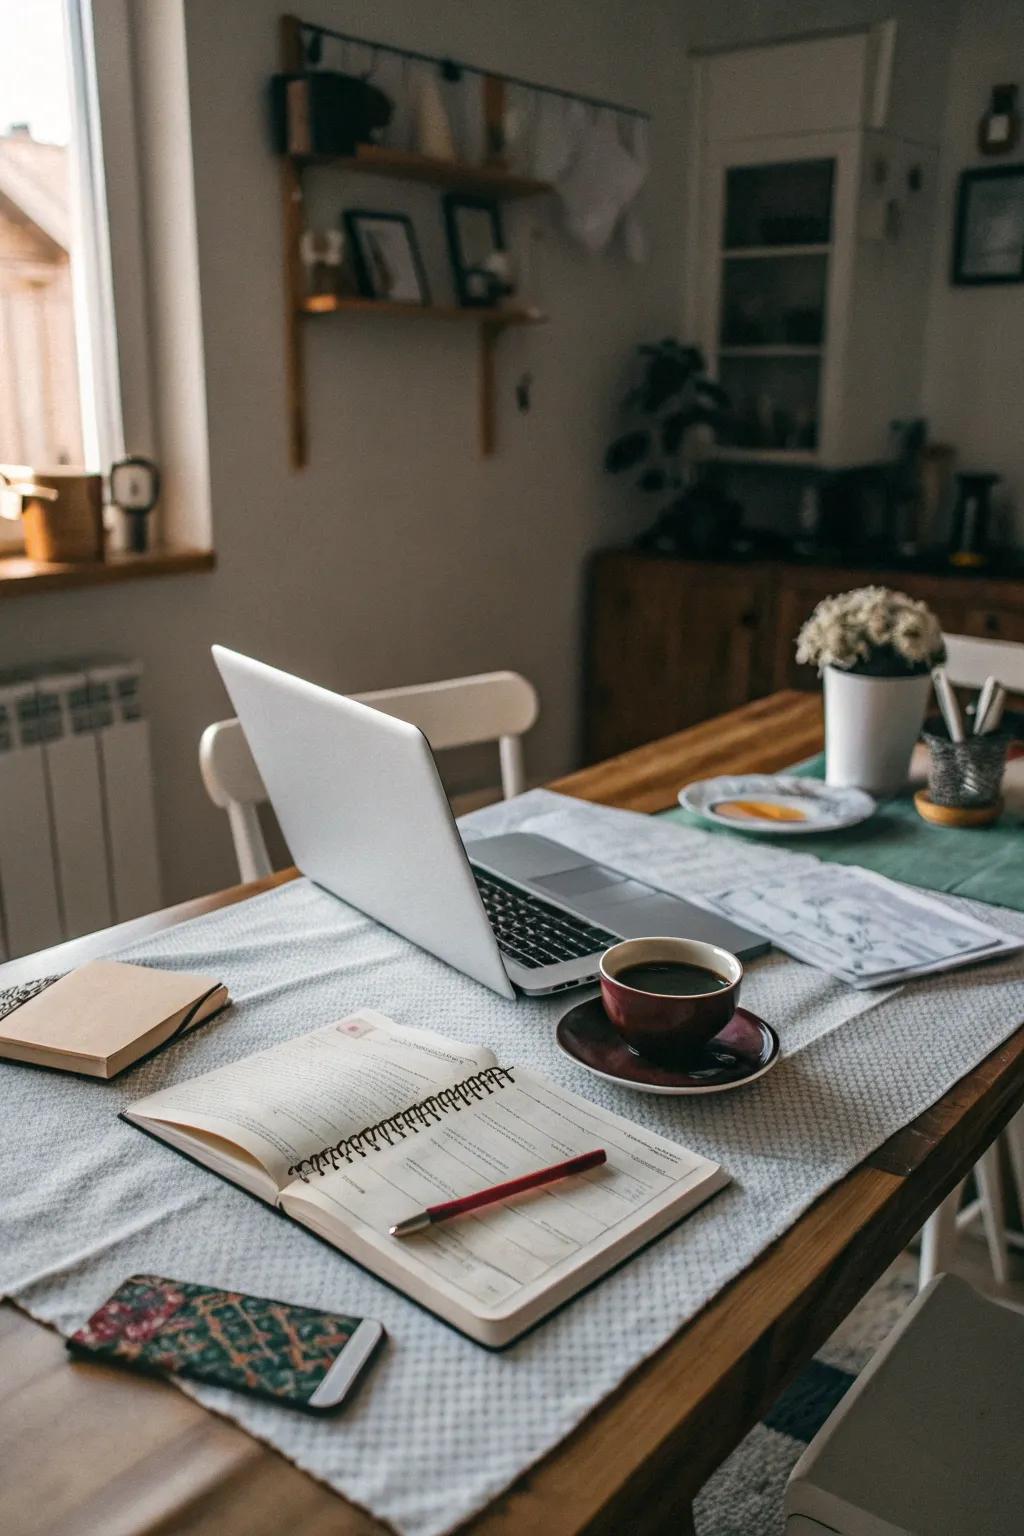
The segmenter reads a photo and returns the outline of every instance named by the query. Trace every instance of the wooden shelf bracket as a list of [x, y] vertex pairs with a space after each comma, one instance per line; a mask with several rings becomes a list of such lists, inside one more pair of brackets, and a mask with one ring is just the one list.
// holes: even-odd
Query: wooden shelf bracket
[[[299, 311], [304, 287], [301, 260], [301, 240], [304, 224], [304, 203], [300, 168], [292, 156], [282, 155], [280, 166], [283, 231], [286, 329], [285, 342], [285, 362], [288, 420], [289, 456], [293, 469], [304, 468], [309, 460], [306, 415], [304, 338]], [[297, 73], [303, 69], [304, 59], [300, 24], [296, 17], [284, 14], [279, 21], [279, 41], [281, 66], [284, 73]]]
[[482, 457], [492, 457], [496, 446], [496, 368], [495, 353], [501, 327], [491, 322], [483, 322], [480, 327], [479, 391], [480, 409], [480, 451]]

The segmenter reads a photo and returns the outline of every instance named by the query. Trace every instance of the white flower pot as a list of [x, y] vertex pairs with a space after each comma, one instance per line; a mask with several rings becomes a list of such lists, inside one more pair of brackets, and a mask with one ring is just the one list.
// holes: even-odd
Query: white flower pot
[[826, 783], [836, 787], [858, 787], [878, 796], [896, 793], [906, 784], [912, 751], [923, 724], [931, 683], [930, 675], [891, 678], [867, 676], [828, 666], [824, 670], [826, 761]]

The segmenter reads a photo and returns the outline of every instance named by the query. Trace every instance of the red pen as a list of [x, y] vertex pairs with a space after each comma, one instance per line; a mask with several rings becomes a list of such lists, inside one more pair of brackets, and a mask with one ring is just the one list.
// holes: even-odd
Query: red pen
[[446, 1202], [429, 1207], [422, 1212], [398, 1222], [389, 1228], [389, 1236], [403, 1237], [422, 1230], [434, 1224], [503, 1200], [524, 1191], [598, 1167], [607, 1161], [606, 1150], [598, 1149], [577, 1156], [559, 1164], [529, 1173], [501, 1184]]

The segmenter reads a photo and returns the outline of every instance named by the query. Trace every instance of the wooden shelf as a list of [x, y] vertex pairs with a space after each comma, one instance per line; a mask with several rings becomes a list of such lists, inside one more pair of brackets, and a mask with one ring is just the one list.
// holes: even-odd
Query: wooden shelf
[[[286, 376], [290, 459], [294, 469], [306, 466], [309, 455], [305, 369], [306, 317], [340, 313], [476, 323], [479, 340], [479, 445], [484, 458], [495, 452], [497, 403], [495, 354], [502, 335], [510, 327], [542, 322], [548, 317], [527, 308], [475, 308], [452, 305], [414, 305], [356, 297], [306, 297], [301, 245], [306, 220], [303, 188], [308, 170], [317, 166], [423, 184], [496, 199], [516, 199], [551, 192], [551, 184], [517, 174], [498, 164], [473, 165], [372, 145], [361, 145], [351, 157], [283, 154], [279, 157], [286, 299]], [[279, 22], [281, 70], [286, 74], [301, 73], [306, 63], [300, 22], [287, 14]], [[504, 82], [500, 77], [484, 76], [482, 80], [484, 124], [489, 133], [498, 129], [504, 114]]]
[[550, 183], [523, 176], [496, 165], [480, 165], [435, 159], [418, 154], [374, 145], [361, 145], [354, 156], [293, 156], [299, 168], [311, 165], [332, 167], [343, 171], [420, 182], [454, 191], [506, 200], [544, 194], [553, 190]]
[[34, 561], [22, 555], [0, 557], [0, 599], [11, 597], [171, 575], [211, 571], [217, 562], [213, 550], [182, 548], [163, 548], [141, 554], [123, 553], [111, 554], [105, 561], [47, 562]]
[[515, 325], [544, 323], [548, 317], [539, 311], [513, 308], [460, 306], [454, 305], [426, 305], [370, 299], [365, 297], [323, 295], [305, 300], [300, 307], [300, 312], [306, 315], [316, 315], [342, 313], [373, 314], [394, 317], [448, 321], [473, 321], [501, 327]]

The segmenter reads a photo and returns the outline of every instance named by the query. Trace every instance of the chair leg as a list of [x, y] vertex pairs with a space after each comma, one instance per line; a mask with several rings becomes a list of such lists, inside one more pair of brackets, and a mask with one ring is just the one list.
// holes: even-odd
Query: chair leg
[[1009, 1279], [1008, 1250], [1005, 1227], [1005, 1212], [998, 1137], [975, 1166], [974, 1174], [978, 1184], [984, 1228], [994, 1277], [1001, 1285]]
[[957, 1236], [956, 1220], [963, 1184], [957, 1185], [945, 1198], [928, 1219], [922, 1231], [919, 1267], [919, 1291], [925, 1288], [936, 1275], [948, 1269], [955, 1252]]
[[1006, 1142], [1015, 1187], [1018, 1211], [1024, 1223], [1024, 1109], [1020, 1109], [1007, 1125], [1003, 1134]]

